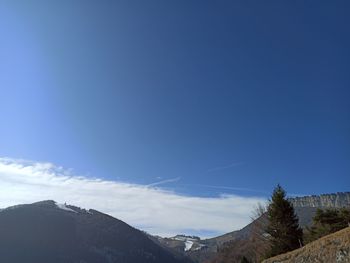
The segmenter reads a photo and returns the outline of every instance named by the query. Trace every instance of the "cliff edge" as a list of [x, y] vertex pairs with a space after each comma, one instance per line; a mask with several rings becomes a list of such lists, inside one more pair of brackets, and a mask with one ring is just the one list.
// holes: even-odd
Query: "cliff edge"
[[340, 193], [331, 194], [311, 195], [313, 196], [296, 197], [288, 199], [292, 202], [292, 203], [294, 207], [313, 207], [332, 208], [336, 208], [349, 207], [350, 205], [350, 192], [338, 192]]

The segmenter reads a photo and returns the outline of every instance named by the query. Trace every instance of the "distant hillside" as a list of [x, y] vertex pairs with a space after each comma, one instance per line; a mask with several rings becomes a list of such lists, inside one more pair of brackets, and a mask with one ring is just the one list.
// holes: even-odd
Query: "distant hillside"
[[178, 263], [190, 262], [188, 260], [180, 259], [150, 240], [148, 236], [142, 232], [117, 219], [94, 210], [86, 210], [63, 204], [57, 204], [53, 201], [44, 201], [32, 204], [12, 207], [0, 210], [0, 262], [5, 263], [77, 263]]
[[[180, 242], [179, 240], [174, 241], [167, 239], [163, 244], [170, 247], [176, 246], [178, 252], [180, 251], [192, 259], [197, 262], [211, 262], [215, 263], [238, 262], [243, 255], [247, 255], [254, 260], [258, 257], [259, 251], [264, 245], [264, 242], [260, 240], [256, 237], [264, 233], [256, 233], [264, 222], [264, 218], [259, 218], [259, 219], [249, 224], [240, 230], [234, 231], [214, 238], [196, 241], [201, 247], [195, 246], [191, 249], [185, 251], [185, 244]], [[310, 196], [290, 198], [289, 200], [293, 203], [294, 207], [299, 219], [299, 224], [303, 227], [310, 225], [313, 217], [318, 208], [331, 208], [350, 207], [350, 192], [345, 193], [325, 194], [318, 196]]]
[[305, 246], [299, 249], [283, 254], [273, 257], [262, 262], [264, 263], [289, 263], [312, 262], [323, 262], [346, 263], [350, 262], [350, 227], [349, 227], [335, 233], [328, 235], [308, 244]]
[[210, 259], [214, 258], [217, 255], [218, 249], [231, 240], [244, 239], [248, 237], [249, 230], [251, 226], [249, 225], [244, 228], [238, 231], [234, 231], [214, 238], [206, 239], [202, 239], [195, 237], [180, 235], [173, 237], [168, 238], [156, 237], [157, 240], [161, 245], [169, 248], [177, 253], [180, 253], [190, 258], [196, 262], [205, 262]]

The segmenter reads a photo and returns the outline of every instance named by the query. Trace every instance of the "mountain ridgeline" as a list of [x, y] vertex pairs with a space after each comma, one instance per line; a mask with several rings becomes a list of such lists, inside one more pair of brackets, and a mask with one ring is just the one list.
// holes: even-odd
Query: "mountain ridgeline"
[[329, 208], [336, 208], [349, 207], [350, 201], [350, 192], [338, 192], [340, 193], [330, 194], [314, 195], [310, 196], [298, 197], [291, 198], [289, 199], [292, 203], [294, 207], [308, 207]]
[[[64, 204], [58, 204], [53, 201], [44, 201], [36, 203], [11, 207], [0, 210], [0, 262], [9, 263], [42, 263], [46, 262], [55, 263], [187, 263], [195, 262], [200, 263], [208, 262], [215, 263], [240, 262], [243, 255], [248, 256], [252, 263], [256, 261], [258, 251], [263, 245], [256, 236], [263, 234], [261, 226], [266, 223], [266, 216], [262, 216], [241, 229], [220, 236], [202, 240], [198, 237], [180, 235], [170, 238], [165, 238], [148, 235], [113, 217], [94, 210], [87, 210]], [[299, 223], [302, 228], [311, 224], [313, 216], [318, 208], [335, 208], [350, 207], [350, 191], [345, 193], [327, 194], [316, 196], [295, 197], [289, 199], [292, 203], [299, 218]]]

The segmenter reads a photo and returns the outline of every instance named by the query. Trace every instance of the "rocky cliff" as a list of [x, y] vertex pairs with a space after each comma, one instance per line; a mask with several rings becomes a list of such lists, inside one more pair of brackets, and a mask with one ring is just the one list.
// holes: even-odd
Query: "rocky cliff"
[[294, 207], [326, 207], [333, 208], [350, 207], [350, 192], [339, 192], [341, 193], [332, 194], [328, 194], [316, 195], [300, 197], [291, 198], [290, 201], [293, 203]]

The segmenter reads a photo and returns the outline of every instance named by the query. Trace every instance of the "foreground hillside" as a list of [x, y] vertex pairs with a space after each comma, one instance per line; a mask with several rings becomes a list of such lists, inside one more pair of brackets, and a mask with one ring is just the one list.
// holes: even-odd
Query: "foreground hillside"
[[328, 235], [308, 244], [301, 248], [263, 261], [263, 263], [290, 263], [313, 262], [322, 262], [329, 263], [333, 262], [340, 263], [350, 262], [350, 227], [329, 235]]
[[16, 206], [1, 210], [0, 215], [0, 262], [9, 263], [41, 263], [45, 262], [56, 263], [162, 263], [183, 263], [188, 261], [178, 259], [168, 251], [156, 244], [144, 233], [117, 219], [94, 210], [85, 210], [77, 207], [57, 204], [53, 201], [45, 201], [32, 204]]

